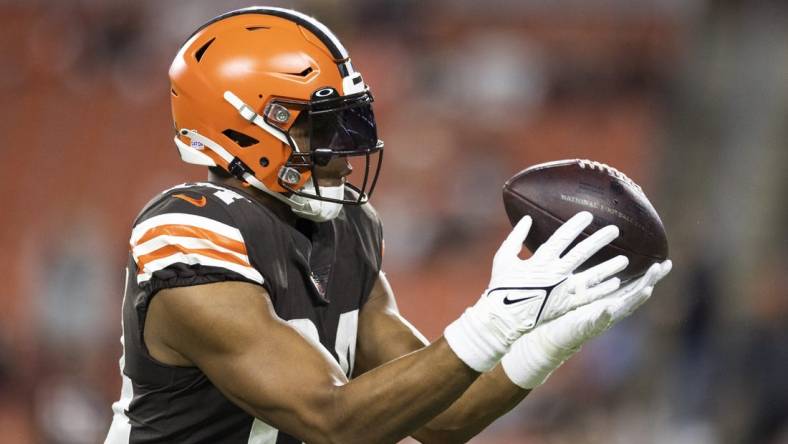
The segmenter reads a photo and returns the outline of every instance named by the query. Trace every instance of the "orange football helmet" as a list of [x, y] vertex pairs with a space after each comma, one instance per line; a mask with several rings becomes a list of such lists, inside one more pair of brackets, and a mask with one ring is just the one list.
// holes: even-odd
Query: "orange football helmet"
[[[172, 110], [176, 132], [174, 139], [183, 160], [195, 164], [220, 167], [241, 180], [285, 202], [296, 210], [307, 198], [345, 204], [360, 204], [367, 201], [375, 188], [382, 161], [383, 142], [378, 139], [371, 94], [360, 74], [353, 69], [348, 53], [333, 33], [316, 19], [292, 10], [270, 7], [251, 7], [225, 13], [209, 21], [192, 34], [176, 55], [170, 69]], [[326, 165], [334, 156], [366, 156], [366, 165], [362, 185], [345, 184], [357, 192], [337, 198], [322, 196], [314, 172], [315, 165]], [[377, 163], [371, 168], [373, 154]]]

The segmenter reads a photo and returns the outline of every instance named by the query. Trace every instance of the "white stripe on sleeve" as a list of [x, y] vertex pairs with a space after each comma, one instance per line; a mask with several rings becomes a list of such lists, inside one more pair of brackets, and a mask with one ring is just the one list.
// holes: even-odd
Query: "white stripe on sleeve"
[[261, 274], [255, 269], [250, 266], [245, 266], [219, 259], [217, 259], [194, 253], [184, 253], [180, 252], [172, 255], [149, 262], [144, 267], [137, 276], [137, 282], [140, 284], [150, 279], [153, 273], [175, 263], [183, 263], [189, 265], [196, 265], [198, 264], [223, 268], [233, 271], [261, 285], [264, 280]]

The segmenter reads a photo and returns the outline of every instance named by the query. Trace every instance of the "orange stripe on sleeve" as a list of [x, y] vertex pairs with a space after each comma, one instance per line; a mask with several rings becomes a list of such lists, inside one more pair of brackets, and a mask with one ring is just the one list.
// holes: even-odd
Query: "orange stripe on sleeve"
[[137, 263], [138, 271], [143, 272], [145, 265], [152, 261], [170, 256], [177, 253], [192, 254], [198, 254], [215, 259], [229, 262], [246, 267], [251, 267], [249, 262], [231, 254], [211, 249], [191, 249], [178, 245], [167, 245], [148, 254], [139, 257]]
[[215, 244], [240, 254], [247, 255], [246, 247], [244, 243], [219, 234], [213, 231], [193, 226], [185, 225], [162, 225], [149, 229], [137, 242], [138, 246], [146, 241], [161, 235], [179, 236], [184, 237], [200, 238], [209, 240]]

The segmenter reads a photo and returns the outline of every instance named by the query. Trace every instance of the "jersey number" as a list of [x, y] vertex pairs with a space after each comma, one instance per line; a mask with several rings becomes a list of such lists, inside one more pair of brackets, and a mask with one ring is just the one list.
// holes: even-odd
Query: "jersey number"
[[[334, 349], [338, 358], [340, 367], [349, 379], [352, 374], [356, 348], [358, 316], [358, 309], [341, 314], [339, 318]], [[320, 344], [317, 328], [313, 322], [309, 319], [294, 319], [287, 322], [302, 334], [316, 343]]]
[[[358, 309], [340, 314], [334, 348], [341, 368], [349, 379], [352, 373], [355, 354], [358, 318]], [[255, 417], [248, 440], [248, 444], [273, 444], [277, 441], [278, 430]], [[294, 319], [286, 322], [307, 338], [322, 346], [316, 326], [310, 319]]]

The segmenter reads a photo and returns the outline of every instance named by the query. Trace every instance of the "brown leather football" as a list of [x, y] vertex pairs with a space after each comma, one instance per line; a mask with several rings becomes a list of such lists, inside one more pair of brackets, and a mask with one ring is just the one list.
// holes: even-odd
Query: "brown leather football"
[[620, 228], [620, 236], [588, 260], [579, 270], [585, 269], [620, 254], [626, 255], [629, 259], [629, 266], [617, 276], [624, 281], [644, 274], [651, 264], [665, 260], [668, 254], [668, 244], [664, 227], [658, 214], [639, 186], [621, 172], [607, 165], [589, 160], [572, 159], [544, 163], [525, 169], [508, 180], [503, 187], [503, 200], [508, 217], [513, 225], [525, 215], [533, 217], [533, 224], [524, 245], [533, 252], [562, 224], [578, 212], [585, 210], [593, 214], [594, 220], [579, 237], [576, 243], [606, 225], [613, 224]]

